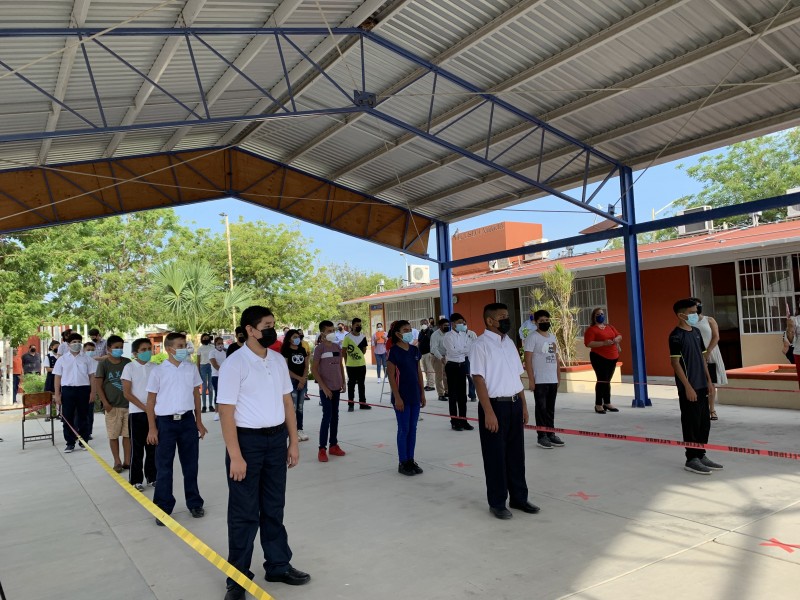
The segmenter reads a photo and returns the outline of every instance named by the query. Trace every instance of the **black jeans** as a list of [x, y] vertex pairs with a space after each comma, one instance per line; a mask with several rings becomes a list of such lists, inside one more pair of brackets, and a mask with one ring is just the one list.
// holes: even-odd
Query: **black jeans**
[[600, 406], [611, 403], [611, 380], [616, 369], [617, 359], [608, 359], [599, 355], [595, 352], [590, 352], [590, 361], [595, 373], [597, 381], [595, 388], [595, 405]]
[[157, 476], [153, 502], [168, 514], [172, 512], [176, 503], [173, 493], [173, 466], [175, 453], [177, 449], [183, 475], [184, 490], [187, 507], [191, 509], [202, 508], [204, 501], [200, 494], [197, 481], [199, 453], [199, 434], [195, 417], [193, 411], [187, 411], [181, 420], [173, 420], [172, 416], [157, 416], [158, 442], [156, 449], [156, 462]]
[[499, 428], [496, 433], [489, 432], [485, 426], [485, 415], [481, 405], [478, 411], [480, 437], [487, 491], [487, 499], [490, 507], [503, 508], [508, 497], [515, 503], [525, 503], [529, 497], [525, 476], [524, 431], [522, 405], [520, 401], [492, 401], [491, 404], [498, 421]]
[[[533, 391], [535, 407], [535, 421], [537, 426], [554, 428], [554, 416], [555, 406], [558, 388], [558, 384], [541, 384], [537, 383]], [[537, 431], [537, 435], [539, 439], [555, 435], [551, 432]]]
[[[706, 444], [709, 438], [710, 426], [710, 413], [707, 387], [696, 391], [697, 399], [694, 403], [687, 399], [683, 386], [678, 384], [679, 403], [681, 414], [681, 421], [683, 437], [683, 441]], [[701, 458], [706, 454], [705, 449], [690, 448], [686, 447], [685, 452], [686, 459]]]
[[[280, 431], [265, 435], [264, 430], [237, 428], [239, 447], [247, 466], [245, 479], [237, 482], [227, 476], [229, 494], [227, 518], [229, 551], [228, 562], [252, 579], [254, 574], [250, 570], [256, 534], [260, 528], [260, 538], [265, 560], [264, 565], [267, 575], [280, 575], [289, 569], [292, 553], [288, 544], [288, 536], [283, 523], [287, 474], [287, 455], [288, 433], [285, 427]], [[226, 452], [226, 473], [230, 474], [230, 458]], [[231, 587], [238, 585], [229, 578], [226, 584]]]
[[352, 407], [355, 396], [355, 391], [357, 385], [358, 387], [358, 392], [359, 402], [365, 403], [365, 390], [366, 366], [346, 366], [347, 378], [348, 402]]
[[64, 420], [63, 427], [63, 433], [66, 445], [71, 446], [75, 445], [77, 438], [75, 434], [69, 426], [68, 423], [78, 431], [85, 441], [89, 435], [88, 428], [88, 421], [89, 399], [91, 386], [62, 386], [61, 391], [61, 413]]
[[446, 362], [445, 367], [445, 373], [447, 381], [449, 404], [449, 411], [452, 425], [462, 425], [466, 422], [465, 419], [455, 417], [466, 417], [467, 413], [467, 373], [465, 369], [465, 363]]
[[131, 461], [129, 473], [129, 483], [134, 484], [142, 484], [145, 477], [148, 483], [155, 482], [157, 477], [156, 462], [156, 447], [147, 443], [147, 437], [149, 429], [147, 413], [129, 413], [129, 432], [131, 447]]

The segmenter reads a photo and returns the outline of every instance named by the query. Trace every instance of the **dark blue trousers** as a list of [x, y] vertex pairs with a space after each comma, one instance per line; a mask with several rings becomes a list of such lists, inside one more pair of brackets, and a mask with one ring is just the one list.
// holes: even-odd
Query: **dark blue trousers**
[[328, 398], [320, 388], [319, 392], [322, 405], [322, 416], [319, 435], [319, 448], [326, 448], [329, 442], [331, 446], [338, 444], [338, 432], [339, 412], [340, 390], [331, 390], [332, 397]]
[[[252, 579], [254, 575], [250, 569], [256, 534], [260, 530], [260, 538], [265, 560], [264, 567], [267, 575], [279, 575], [289, 570], [292, 553], [288, 544], [288, 536], [283, 523], [287, 474], [287, 459], [288, 433], [286, 429], [266, 436], [264, 430], [237, 428], [239, 446], [247, 467], [245, 479], [237, 482], [230, 478], [230, 458], [226, 451], [225, 461], [229, 492], [227, 521], [229, 549], [228, 562]], [[228, 587], [237, 585], [229, 578], [227, 582]]]
[[417, 425], [421, 408], [421, 403], [405, 403], [403, 411], [395, 411], [398, 427], [397, 436], [398, 456], [401, 463], [414, 459], [417, 429]]
[[173, 466], [176, 449], [177, 449], [183, 475], [185, 497], [187, 506], [190, 510], [203, 507], [204, 501], [200, 494], [197, 484], [199, 452], [199, 434], [195, 417], [193, 411], [188, 411], [181, 420], [175, 421], [172, 416], [155, 416], [158, 432], [158, 444], [156, 448], [156, 466], [157, 476], [153, 502], [168, 514], [174, 509], [176, 502], [173, 492]]
[[507, 401], [492, 401], [491, 404], [498, 421], [499, 428], [496, 433], [489, 432], [485, 426], [485, 414], [482, 406], [479, 406], [479, 430], [486, 482], [488, 503], [490, 507], [503, 508], [508, 497], [515, 503], [525, 503], [528, 499], [528, 491], [525, 475], [524, 431], [522, 415], [522, 403], [518, 400], [513, 402]]
[[68, 446], [74, 446], [76, 442], [77, 438], [67, 423], [68, 421], [78, 432], [85, 441], [89, 435], [88, 428], [88, 403], [91, 389], [90, 386], [62, 386], [61, 391], [61, 413], [64, 419], [63, 428], [63, 433], [65, 441]]

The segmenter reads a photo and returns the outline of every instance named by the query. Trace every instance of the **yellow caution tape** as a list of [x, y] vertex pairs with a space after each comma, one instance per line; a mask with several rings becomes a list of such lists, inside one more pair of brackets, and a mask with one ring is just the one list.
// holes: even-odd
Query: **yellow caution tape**
[[276, 600], [269, 594], [226, 560], [161, 509], [123, 478], [78, 435], [79, 440], [105, 471], [135, 500], [151, 514], [158, 519], [180, 539], [223, 573], [234, 581], [259, 600]]

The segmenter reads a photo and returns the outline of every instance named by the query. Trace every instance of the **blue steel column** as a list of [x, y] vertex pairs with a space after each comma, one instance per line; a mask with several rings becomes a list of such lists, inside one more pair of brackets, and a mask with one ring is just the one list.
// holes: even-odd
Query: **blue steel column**
[[644, 407], [652, 405], [648, 392], [647, 381], [647, 373], [644, 346], [644, 338], [640, 275], [638, 255], [638, 244], [636, 236], [631, 227], [636, 222], [632, 171], [630, 167], [623, 167], [620, 171], [620, 180], [623, 217], [627, 224], [623, 226], [623, 236], [626, 267], [626, 282], [631, 338], [629, 342], [631, 348], [634, 385], [634, 398], [632, 402], [632, 407]]
[[453, 313], [452, 288], [452, 269], [443, 267], [442, 264], [447, 264], [451, 261], [451, 257], [449, 227], [448, 223], [437, 222], [436, 227], [437, 249], [437, 258], [439, 267], [440, 312], [448, 317]]

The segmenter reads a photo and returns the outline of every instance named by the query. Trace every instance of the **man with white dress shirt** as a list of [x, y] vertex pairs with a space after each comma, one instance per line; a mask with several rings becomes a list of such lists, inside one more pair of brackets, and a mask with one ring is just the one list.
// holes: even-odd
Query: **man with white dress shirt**
[[492, 514], [499, 519], [508, 519], [513, 516], [506, 506], [506, 500], [510, 498], [509, 507], [533, 514], [538, 513], [540, 509], [528, 501], [528, 491], [525, 476], [524, 429], [529, 417], [521, 376], [524, 371], [516, 345], [508, 336], [512, 326], [506, 304], [494, 303], [484, 307], [485, 331], [472, 346], [470, 354], [471, 373], [474, 380], [479, 401], [479, 430], [486, 482], [488, 503]]
[[474, 428], [467, 420], [467, 381], [469, 365], [468, 358], [472, 344], [472, 340], [468, 334], [468, 329], [464, 317], [459, 313], [453, 313], [450, 318], [451, 330], [445, 334], [443, 342], [446, 358], [445, 371], [449, 396], [449, 411], [451, 418], [451, 428], [456, 431], [473, 430]]
[[[55, 402], [60, 409], [63, 420], [63, 434], [66, 442], [65, 453], [73, 453], [77, 437], [70, 425], [78, 431], [83, 439], [87, 440], [89, 436], [88, 425], [88, 416], [91, 388], [91, 380], [94, 376], [97, 365], [92, 359], [82, 353], [83, 346], [81, 334], [73, 333], [67, 337], [68, 352], [57, 359], [52, 371], [54, 375]], [[81, 444], [82, 449], [86, 448]]]
[[[199, 372], [192, 362], [186, 347], [186, 335], [174, 332], [167, 335], [164, 342], [164, 349], [169, 358], [153, 369], [149, 377], [147, 387], [148, 396], [146, 406], [149, 428], [147, 443], [156, 445], [156, 464], [157, 478], [153, 502], [170, 515], [176, 503], [173, 493], [173, 466], [175, 454], [177, 448], [183, 476], [185, 496], [187, 507], [194, 518], [204, 517], [204, 501], [200, 494], [197, 482], [199, 454], [199, 441], [207, 432], [201, 418], [200, 403], [200, 388], [202, 381]], [[162, 522], [156, 518], [157, 525], [163, 526]]]
[[[286, 361], [281, 354], [268, 348], [276, 341], [275, 317], [267, 307], [253, 306], [243, 310], [241, 324], [246, 336], [245, 345], [222, 364], [219, 372], [217, 407], [226, 448], [226, 468], [228, 472], [228, 533], [229, 547], [228, 562], [251, 579], [254, 575], [250, 570], [255, 538], [259, 528], [267, 581], [299, 586], [311, 580], [309, 575], [293, 568], [290, 563], [292, 555], [283, 523], [287, 470], [297, 465], [299, 460], [299, 443], [294, 407], [291, 394], [293, 390]], [[225, 600], [245, 599], [245, 590], [229, 577]]]

